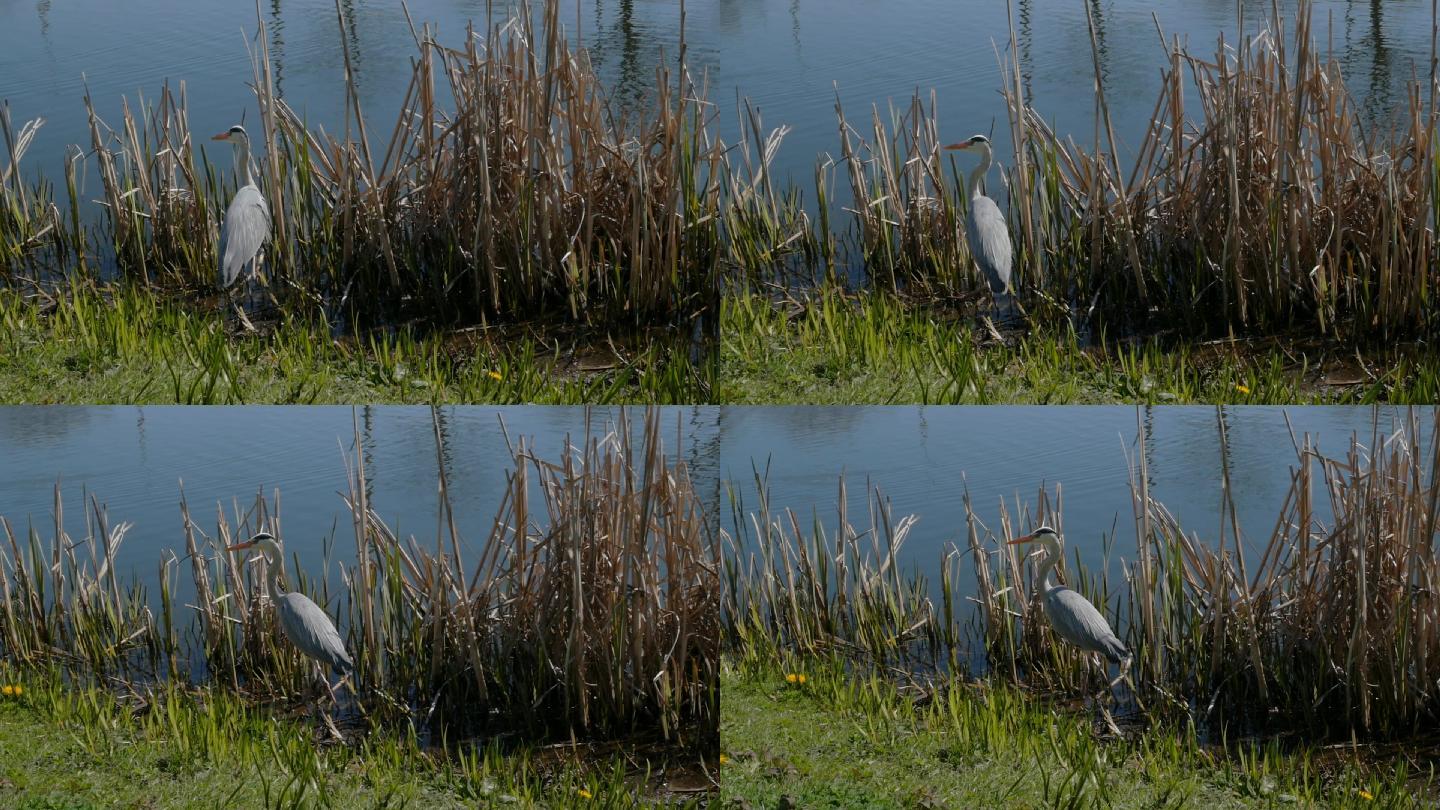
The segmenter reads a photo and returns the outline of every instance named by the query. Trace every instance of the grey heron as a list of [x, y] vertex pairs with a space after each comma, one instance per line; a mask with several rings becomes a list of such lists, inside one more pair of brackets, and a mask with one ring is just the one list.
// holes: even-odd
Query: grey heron
[[997, 204], [981, 191], [981, 184], [993, 161], [993, 151], [987, 136], [977, 134], [965, 141], [945, 146], [948, 150], [977, 150], [981, 159], [968, 180], [969, 203], [966, 236], [970, 252], [985, 278], [998, 306], [1003, 297], [1011, 292], [1012, 246], [1006, 221]]
[[[280, 543], [273, 535], [263, 531], [256, 534], [248, 541], [228, 547], [231, 552], [257, 547], [267, 562], [266, 595], [273, 604], [282, 630], [289, 640], [306, 656], [324, 666], [347, 673], [353, 670], [354, 665], [335, 626], [328, 615], [313, 601], [302, 593], [282, 590], [278, 580], [283, 568], [283, 554]], [[328, 690], [330, 683], [324, 679]]]
[[1050, 582], [1049, 577], [1063, 556], [1062, 538], [1051, 528], [1042, 524], [1032, 533], [1010, 541], [1010, 545], [1036, 543], [1042, 547], [1038, 564], [1037, 579], [1042, 592], [1042, 603], [1045, 614], [1053, 630], [1064, 640], [1088, 653], [1102, 655], [1121, 667], [1121, 674], [1111, 686], [1125, 676], [1131, 661], [1131, 654], [1117, 637], [1100, 611], [1080, 594], [1071, 588]]
[[252, 278], [258, 271], [259, 253], [269, 237], [271, 221], [268, 205], [253, 177], [250, 160], [250, 141], [243, 126], [235, 125], [225, 132], [214, 136], [213, 140], [230, 142], [234, 147], [241, 185], [227, 208], [220, 232], [219, 253], [219, 283], [222, 288], [229, 288], [247, 269]]

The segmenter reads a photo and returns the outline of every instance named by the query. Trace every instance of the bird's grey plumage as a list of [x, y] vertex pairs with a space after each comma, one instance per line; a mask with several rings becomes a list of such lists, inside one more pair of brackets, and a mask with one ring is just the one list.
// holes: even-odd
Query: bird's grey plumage
[[328, 616], [317, 604], [304, 595], [296, 592], [287, 592], [274, 597], [277, 614], [283, 630], [292, 643], [310, 657], [333, 669], [346, 672], [354, 669], [353, 663], [336, 628]]
[[270, 216], [268, 205], [258, 187], [252, 184], [240, 187], [227, 209], [220, 233], [219, 252], [219, 280], [223, 288], [229, 288], [256, 259], [269, 234]]
[[1012, 257], [1012, 247], [1004, 217], [996, 203], [989, 197], [979, 195], [971, 198], [969, 216], [967, 222], [967, 238], [972, 256], [982, 272], [992, 293], [997, 296], [1010, 292]]
[[1127, 649], [1114, 633], [1100, 612], [1078, 592], [1062, 585], [1056, 585], [1043, 596], [1043, 603], [1046, 616], [1055, 632], [1064, 640], [1084, 650], [1106, 656], [1113, 663], [1122, 664], [1129, 655]]
[[286, 636], [302, 653], [326, 666], [345, 672], [353, 670], [353, 663], [335, 626], [328, 615], [312, 600], [301, 593], [282, 590], [278, 580], [283, 568], [283, 553], [277, 539], [265, 532], [259, 532], [249, 541], [230, 548], [235, 550], [258, 546], [267, 563], [267, 594], [272, 602], [281, 628]]
[[267, 203], [252, 175], [248, 136], [242, 126], [236, 125], [213, 139], [230, 141], [234, 146], [239, 182], [237, 192], [227, 208], [220, 232], [219, 249], [219, 282], [222, 288], [229, 288], [247, 269], [254, 274], [260, 251], [270, 234], [271, 218]]

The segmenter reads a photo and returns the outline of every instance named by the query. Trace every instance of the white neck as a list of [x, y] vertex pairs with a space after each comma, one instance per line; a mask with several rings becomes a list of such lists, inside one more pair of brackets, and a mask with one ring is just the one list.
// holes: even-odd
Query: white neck
[[248, 137], [242, 136], [234, 142], [239, 164], [238, 170], [240, 174], [241, 186], [254, 185], [250, 162], [250, 150]]
[[979, 163], [969, 178], [968, 187], [969, 194], [972, 199], [982, 195], [980, 185], [993, 162], [993, 152], [989, 143], [982, 142], [977, 145], [980, 157]]
[[279, 577], [283, 570], [283, 555], [278, 545], [272, 541], [262, 539], [260, 546], [267, 563], [267, 595], [272, 601], [285, 593], [279, 582]]
[[1050, 582], [1050, 575], [1063, 557], [1062, 545], [1054, 535], [1047, 535], [1040, 538], [1043, 549], [1038, 566], [1037, 576], [1043, 592], [1047, 594], [1059, 586]]

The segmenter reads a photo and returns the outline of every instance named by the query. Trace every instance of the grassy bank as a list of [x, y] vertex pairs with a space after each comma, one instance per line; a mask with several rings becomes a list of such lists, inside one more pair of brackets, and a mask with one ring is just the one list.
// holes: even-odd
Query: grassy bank
[[[1435, 802], [1434, 783], [1399, 760], [1386, 762], [1367, 749], [1281, 748], [1273, 742], [1240, 741], [1202, 748], [1191, 729], [1154, 727], [1140, 733], [1102, 740], [1083, 715], [1005, 686], [989, 688], [954, 681], [933, 689], [900, 691], [888, 681], [856, 676], [831, 659], [792, 659], [783, 666], [740, 657], [727, 657], [722, 670], [722, 797], [753, 807], [1276, 807], [1424, 807]], [[805, 683], [789, 682], [786, 675], [802, 675]]]
[[235, 317], [187, 303], [145, 286], [128, 284], [102, 288], [81, 282], [41, 295], [0, 290], [0, 403], [55, 403], [390, 403], [437, 402], [544, 403], [703, 402], [711, 389], [714, 370], [711, 358], [692, 359], [690, 335], [650, 331], [612, 340], [602, 332], [514, 327], [454, 331], [390, 330], [336, 337], [322, 321], [291, 317], [260, 323], [255, 331], [242, 328]]
[[665, 804], [697, 805], [704, 794], [695, 793], [694, 775], [675, 768], [669, 780], [660, 775], [664, 762], [655, 761], [653, 774], [635, 767], [644, 757], [617, 749], [598, 757], [581, 747], [543, 751], [521, 748], [504, 751], [483, 741], [453, 745], [450, 752], [423, 749], [415, 738], [372, 733], [348, 743], [317, 746], [310, 726], [270, 715], [218, 690], [189, 693], [172, 690], [130, 695], [122, 702], [108, 692], [69, 689], [52, 680], [20, 677], [12, 671], [4, 675], [7, 688], [22, 681], [23, 694], [0, 697], [0, 804], [18, 810], [124, 807], [171, 808], [208, 807], [443, 807], [516, 806], [579, 807]]
[[1074, 332], [1041, 329], [996, 340], [976, 322], [945, 308], [932, 308], [882, 292], [851, 294], [825, 286], [820, 292], [779, 302], [765, 293], [728, 293], [722, 301], [718, 401], [724, 403], [777, 404], [1020, 403], [1215, 403], [1260, 404], [1433, 402], [1440, 398], [1440, 359], [1420, 345], [1393, 345], [1364, 352], [1329, 341], [1285, 338], [1192, 342], [1176, 335], [1094, 345], [1082, 342]]

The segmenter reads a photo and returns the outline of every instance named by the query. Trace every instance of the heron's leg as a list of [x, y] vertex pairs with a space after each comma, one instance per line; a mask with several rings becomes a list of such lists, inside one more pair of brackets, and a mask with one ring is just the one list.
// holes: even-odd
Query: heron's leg
[[[1109, 682], [1108, 688], [1112, 690], [1122, 681], [1129, 682], [1129, 673], [1130, 661], [1127, 659], [1119, 665], [1119, 671], [1116, 677]], [[1133, 683], [1131, 683], [1132, 688], [1133, 690]]]
[[[320, 714], [322, 720], [328, 731], [338, 740], [344, 740], [343, 735], [335, 724], [328, 711], [322, 706], [317, 703], [316, 709]], [[317, 662], [315, 671], [323, 684], [331, 699], [331, 703], [338, 708], [338, 700], [326, 674], [324, 666]]]
[[[1089, 653], [1087, 657], [1088, 661], [1092, 666], [1096, 667], [1101, 674], [1101, 680], [1104, 681], [1107, 675], [1107, 669], [1105, 663], [1105, 659], [1098, 653]], [[1095, 700], [1099, 703], [1113, 685], [1111, 685], [1099, 691], [1095, 695]]]
[[321, 676], [322, 684], [323, 682], [333, 705], [338, 705], [338, 698], [334, 689], [322, 670]]

